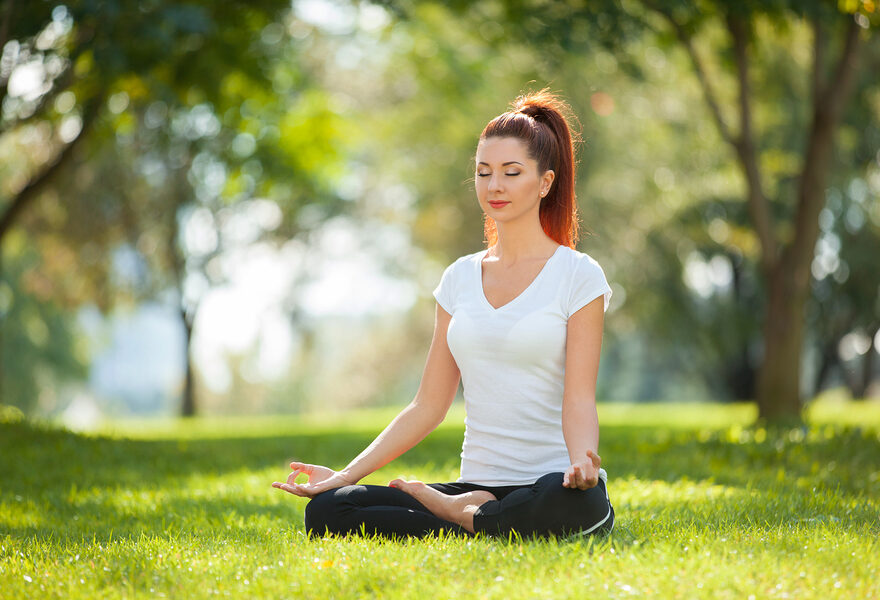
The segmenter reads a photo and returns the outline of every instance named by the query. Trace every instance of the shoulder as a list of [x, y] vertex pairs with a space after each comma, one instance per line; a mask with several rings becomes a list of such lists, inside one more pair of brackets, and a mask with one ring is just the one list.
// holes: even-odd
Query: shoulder
[[573, 274], [582, 275], [593, 273], [600, 273], [604, 274], [603, 270], [599, 263], [593, 257], [586, 253], [564, 246], [563, 245], [562, 251], [564, 259], [570, 270]]
[[453, 282], [462, 278], [466, 278], [468, 273], [480, 259], [485, 250], [475, 252], [465, 255], [458, 258], [446, 267], [443, 272], [441, 278], [441, 285], [445, 286], [454, 285]]
[[571, 315], [591, 301], [600, 296], [604, 296], [604, 311], [608, 309], [612, 292], [603, 270], [597, 261], [588, 254], [570, 249], [566, 249], [568, 285], [569, 294], [567, 308], [567, 317]]
[[479, 250], [479, 251], [462, 256], [458, 258], [446, 267], [445, 272], [450, 274], [457, 271], [467, 268], [467, 265], [471, 265], [480, 260], [481, 256], [485, 253], [485, 250]]
[[486, 252], [486, 249], [482, 249], [477, 251], [460, 257], [455, 261], [451, 264], [465, 263], [479, 261]]

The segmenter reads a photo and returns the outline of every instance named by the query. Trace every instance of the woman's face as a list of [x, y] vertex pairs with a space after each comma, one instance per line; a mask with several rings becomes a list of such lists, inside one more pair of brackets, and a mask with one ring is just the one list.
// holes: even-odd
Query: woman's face
[[477, 147], [475, 185], [477, 196], [481, 209], [498, 223], [508, 222], [525, 217], [538, 219], [538, 213], [541, 199], [549, 190], [554, 177], [554, 172], [549, 170], [542, 174], [538, 173], [537, 161], [529, 157], [525, 143], [518, 138], [508, 137], [491, 137], [480, 141]]

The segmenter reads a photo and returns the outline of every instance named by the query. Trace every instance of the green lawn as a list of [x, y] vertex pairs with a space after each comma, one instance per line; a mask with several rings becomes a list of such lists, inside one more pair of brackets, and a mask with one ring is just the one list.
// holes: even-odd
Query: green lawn
[[[340, 467], [367, 444], [393, 413], [381, 410], [315, 417], [211, 418], [186, 423], [164, 420], [112, 423], [99, 435], [85, 436], [8, 417], [0, 420], [0, 594], [1, 598], [202, 597], [332, 598], [382, 596], [408, 598], [639, 598], [880, 598], [880, 405], [826, 402], [809, 412], [809, 427], [777, 430], [755, 427], [752, 405], [600, 406], [602, 457], [617, 518], [614, 532], [606, 538], [540, 541], [437, 538], [421, 540], [306, 539], [301, 525], [305, 501], [270, 488], [270, 482], [285, 477], [288, 459], [298, 458]], [[400, 474], [432, 481], [455, 479], [461, 440], [461, 412], [457, 407], [443, 425], [418, 447], [367, 480], [381, 484]]]

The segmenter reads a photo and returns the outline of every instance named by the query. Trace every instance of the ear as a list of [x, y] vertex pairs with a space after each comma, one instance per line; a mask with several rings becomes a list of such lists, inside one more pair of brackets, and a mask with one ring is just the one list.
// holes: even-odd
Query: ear
[[552, 170], [548, 170], [542, 175], [540, 184], [541, 196], [542, 198], [546, 196], [550, 189], [555, 178], [555, 172]]

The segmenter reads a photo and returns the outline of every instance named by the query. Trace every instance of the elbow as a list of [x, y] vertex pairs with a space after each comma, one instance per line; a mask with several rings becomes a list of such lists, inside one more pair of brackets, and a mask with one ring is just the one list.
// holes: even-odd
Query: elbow
[[432, 402], [418, 396], [409, 405], [408, 410], [417, 417], [420, 422], [424, 422], [427, 428], [427, 432], [432, 431], [443, 422], [450, 406], [451, 402], [444, 406], [436, 402]]
[[596, 406], [596, 401], [595, 394], [589, 393], [583, 393], [579, 394], [565, 394], [563, 397], [563, 403], [562, 405], [563, 411], [590, 409], [595, 410]]

